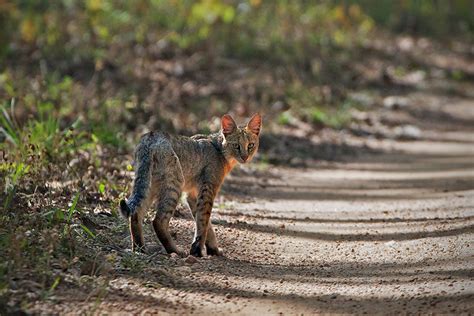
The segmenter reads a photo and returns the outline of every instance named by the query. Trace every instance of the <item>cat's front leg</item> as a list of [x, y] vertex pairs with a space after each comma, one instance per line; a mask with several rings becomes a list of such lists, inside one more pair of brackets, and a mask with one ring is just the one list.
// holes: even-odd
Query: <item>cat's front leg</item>
[[197, 257], [202, 257], [208, 235], [208, 230], [210, 218], [211, 213], [214, 199], [216, 195], [216, 190], [214, 185], [210, 184], [203, 184], [200, 189], [197, 201], [195, 221], [196, 221], [196, 226], [195, 231], [194, 240], [191, 247], [190, 254]]
[[[223, 255], [223, 253], [222, 249], [218, 247], [217, 239], [214, 230], [210, 221], [209, 221], [208, 225], [208, 229], [207, 236], [205, 244], [206, 246], [206, 250], [208, 255], [214, 255], [219, 256]], [[188, 193], [187, 201], [192, 213], [193, 218], [196, 220], [197, 206], [197, 193]]]

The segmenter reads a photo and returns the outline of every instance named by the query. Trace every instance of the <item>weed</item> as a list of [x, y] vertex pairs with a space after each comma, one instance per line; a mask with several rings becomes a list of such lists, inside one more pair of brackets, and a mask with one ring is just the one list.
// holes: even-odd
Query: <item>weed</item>
[[293, 119], [293, 118], [289, 111], [284, 111], [286, 112], [283, 112], [279, 115], [277, 120], [279, 125], [289, 125]]
[[454, 80], [459, 81], [461, 81], [465, 79], [465, 73], [463, 71], [455, 69], [457, 70], [451, 70], [451, 76]]
[[80, 195], [78, 191], [74, 197], [72, 202], [68, 210], [67, 223], [71, 223], [71, 220], [73, 215], [76, 211], [76, 208], [79, 198]]
[[102, 195], [106, 194], [105, 193], [105, 184], [104, 182], [100, 182], [98, 186], [98, 192]]
[[89, 236], [95, 239], [95, 235], [89, 228], [82, 224], [73, 224], [72, 222], [72, 218], [74, 214], [78, 211], [77, 206], [78, 201], [79, 201], [80, 194], [81, 193], [77, 192], [72, 201], [67, 212], [66, 224], [67, 224], [64, 228], [63, 233], [64, 235], [70, 232], [71, 228], [74, 228], [79, 227]]
[[54, 280], [50, 287], [46, 290], [42, 292], [41, 297], [42, 295], [42, 299], [46, 299], [51, 296], [56, 288], [60, 283], [61, 279], [61, 277], [57, 276]]
[[[13, 114], [10, 116], [6, 110], [7, 106], [5, 102], [0, 108], [0, 132], [6, 137], [7, 141], [9, 141], [14, 145], [18, 146], [21, 140], [18, 131], [18, 126], [13, 120]], [[11, 109], [11, 113], [13, 113], [15, 104], [15, 99], [11, 99], [11, 104], [10, 102]]]
[[65, 222], [65, 211], [60, 208], [54, 208], [42, 214], [50, 225], [56, 225], [54, 224]]
[[7, 210], [10, 206], [18, 184], [21, 178], [27, 174], [30, 168], [30, 167], [22, 163], [15, 164], [15, 162], [12, 166], [12, 171], [9, 176], [5, 177], [5, 188], [7, 196], [3, 206]]
[[110, 145], [116, 148], [120, 148], [124, 147], [124, 142], [121, 138], [120, 133], [112, 128], [101, 123], [97, 123], [93, 129], [92, 134], [92, 140], [96, 142], [96, 143], [100, 143], [106, 145]]
[[133, 273], [138, 273], [143, 270], [144, 266], [145, 267], [146, 263], [141, 256], [142, 255], [132, 252], [130, 253], [125, 253], [122, 257], [121, 261], [121, 265], [125, 268], [130, 270]]

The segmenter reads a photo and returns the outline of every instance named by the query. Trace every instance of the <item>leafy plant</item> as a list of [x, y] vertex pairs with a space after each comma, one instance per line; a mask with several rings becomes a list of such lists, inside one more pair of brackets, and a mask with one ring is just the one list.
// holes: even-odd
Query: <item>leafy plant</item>
[[76, 208], [79, 198], [80, 195], [78, 191], [74, 197], [72, 202], [69, 208], [67, 214], [68, 212], [67, 219], [67, 223], [70, 223], [73, 215], [76, 211]]
[[278, 117], [278, 123], [281, 125], [287, 125], [291, 123], [292, 117], [288, 110], [284, 112], [282, 112]]
[[[13, 114], [11, 118], [7, 111], [7, 107], [6, 102], [0, 107], [0, 132], [5, 136], [8, 141], [17, 146], [18, 146], [21, 140], [18, 130], [17, 124], [12, 120]], [[10, 104], [11, 108], [11, 114], [14, 111], [15, 99], [12, 99]]]
[[8, 175], [5, 179], [5, 189], [7, 194], [7, 198], [5, 199], [4, 206], [3, 204], [4, 209], [8, 209], [10, 206], [18, 184], [21, 178], [28, 173], [30, 167], [26, 165], [23, 163], [17, 163], [19, 164], [14, 164], [12, 165], [13, 169], [9, 176]]

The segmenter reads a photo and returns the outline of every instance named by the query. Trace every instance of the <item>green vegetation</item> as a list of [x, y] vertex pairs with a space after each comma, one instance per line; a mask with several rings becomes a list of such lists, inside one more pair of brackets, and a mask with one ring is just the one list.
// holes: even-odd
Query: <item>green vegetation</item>
[[[332, 87], [337, 79], [346, 84], [348, 78], [339, 78], [348, 71], [346, 66], [369, 38], [383, 26], [395, 31], [442, 37], [455, 32], [466, 39], [472, 39], [474, 24], [472, 1], [461, 0], [444, 2], [422, 1], [382, 1], [375, 4], [371, 1], [262, 1], [258, 0], [240, 1], [207, 0], [197, 1], [127, 1], [93, 0], [83, 1], [70, 0], [66, 1], [8, 1], [0, 5], [3, 30], [0, 40], [0, 95], [5, 103], [15, 97], [20, 123], [24, 123], [31, 115], [39, 119], [45, 106], [54, 118], [48, 124], [71, 124], [81, 117], [83, 130], [94, 135], [94, 139], [102, 144], [117, 147], [125, 146], [122, 136], [125, 131], [147, 123], [146, 118], [153, 116], [154, 126], [183, 130], [195, 126], [209, 115], [225, 112], [242, 98], [240, 91], [219, 93], [180, 92], [179, 86], [187, 82], [183, 62], [158, 69], [162, 77], [146, 73], [156, 60], [168, 60], [174, 56], [195, 56], [192, 67], [205, 72], [222, 68], [225, 58], [253, 67], [253, 63], [262, 63], [270, 67], [276, 66], [278, 73], [267, 73], [276, 80], [285, 78], [286, 96], [277, 96], [264, 84], [259, 88], [267, 93], [256, 92], [247, 103], [267, 106], [277, 98], [296, 107], [313, 108], [303, 111], [306, 118], [317, 123], [338, 127], [344, 125], [341, 119], [331, 122], [325, 118], [341, 111], [337, 108], [346, 101], [344, 95], [335, 95], [332, 99], [324, 98], [324, 93], [316, 90], [325, 85]], [[172, 119], [176, 114], [184, 109], [192, 108], [193, 115], [187, 115], [185, 125]], [[153, 92], [150, 81], [164, 86]], [[174, 96], [168, 101], [159, 95], [169, 93]], [[454, 78], [463, 78], [463, 73], [454, 71]], [[176, 78], [173, 88], [166, 83]], [[55, 128], [51, 125], [43, 125], [36, 128]], [[205, 126], [199, 126], [203, 132], [209, 129]], [[296, 94], [292, 87], [299, 84]], [[302, 111], [296, 110], [294, 115], [300, 115]], [[55, 145], [52, 139], [47, 146]]]
[[[208, 132], [217, 129], [216, 117], [230, 110], [243, 117], [258, 109], [268, 117], [267, 126], [296, 128], [301, 121], [315, 128], [344, 128], [351, 120], [350, 110], [364, 106], [350, 98], [350, 92], [359, 85], [368, 86], [372, 82], [360, 80], [364, 73], [354, 65], [357, 60], [364, 66], [369, 41], [381, 33], [414, 34], [444, 40], [454, 32], [467, 42], [472, 41], [474, 28], [473, 1], [364, 1], [291, 1], [231, 0], [169, 1], [165, 0], [139, 1], [116, 0], [0, 1], [0, 176], [0, 257], [8, 259], [0, 261], [0, 311], [7, 300], [2, 297], [9, 290], [13, 280], [22, 275], [37, 281], [44, 297], [50, 296], [64, 280], [61, 272], [92, 261], [94, 269], [84, 269], [86, 275], [95, 275], [101, 247], [112, 242], [96, 230], [88, 215], [105, 209], [116, 225], [117, 234], [124, 231], [126, 224], [116, 218], [116, 204], [128, 189], [132, 146], [145, 129], [159, 129], [184, 133]], [[122, 258], [121, 266], [128, 269], [140, 269], [141, 259], [130, 253]], [[413, 62], [407, 67], [399, 66], [394, 72], [399, 75], [421, 66]], [[461, 70], [448, 71], [454, 80], [464, 80], [468, 76]], [[265, 168], [270, 160], [266, 152], [261, 152], [261, 167]]]

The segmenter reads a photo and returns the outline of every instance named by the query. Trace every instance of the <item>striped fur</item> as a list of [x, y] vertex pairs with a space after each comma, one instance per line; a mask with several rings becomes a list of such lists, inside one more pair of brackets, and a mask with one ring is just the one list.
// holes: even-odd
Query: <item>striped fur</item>
[[196, 135], [192, 137], [172, 136], [162, 132], [151, 132], [144, 135], [137, 146], [135, 154], [136, 168], [133, 190], [131, 196], [126, 200], [119, 201], [121, 212], [129, 221], [133, 251], [140, 250], [144, 245], [142, 229], [143, 217], [150, 204], [154, 202], [156, 213], [153, 222], [153, 226], [159, 240], [168, 253], [176, 253], [184, 255], [177, 247], [169, 232], [169, 222], [177, 206], [181, 193], [186, 192], [189, 204], [196, 223], [195, 228], [194, 240], [191, 246], [190, 254], [196, 256], [203, 256], [205, 249], [208, 255], [219, 255], [223, 253], [218, 247], [215, 233], [210, 222], [210, 218], [214, 200], [226, 175], [236, 164], [249, 162], [258, 150], [259, 136], [262, 121], [260, 115], [256, 113], [245, 126], [237, 126], [231, 116], [225, 114], [221, 120], [221, 131], [215, 134], [207, 135]]

